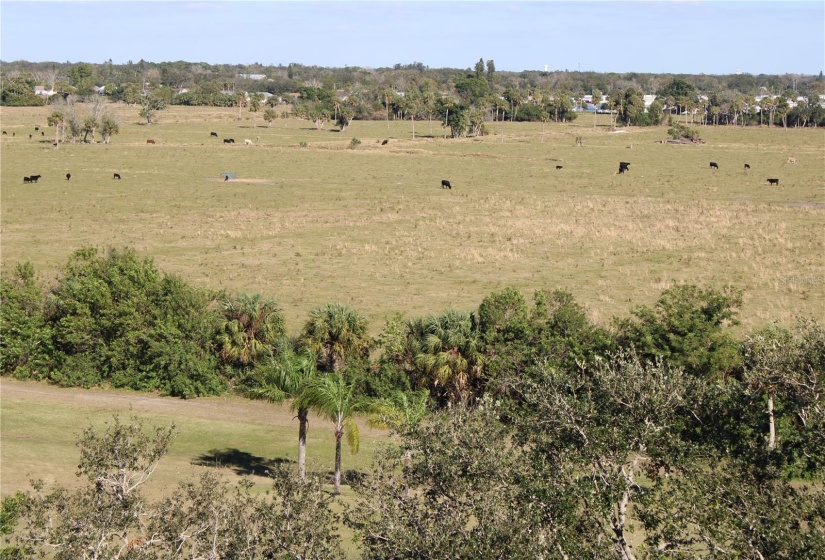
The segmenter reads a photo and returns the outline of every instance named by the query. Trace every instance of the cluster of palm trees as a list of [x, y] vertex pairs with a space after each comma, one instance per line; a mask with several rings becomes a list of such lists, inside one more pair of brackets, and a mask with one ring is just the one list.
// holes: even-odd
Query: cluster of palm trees
[[306, 445], [309, 411], [314, 411], [333, 423], [336, 445], [335, 470], [335, 492], [340, 494], [341, 466], [341, 443], [345, 436], [353, 453], [358, 452], [359, 432], [353, 416], [360, 406], [353, 381], [345, 375], [344, 367], [349, 360], [368, 358], [372, 343], [367, 332], [367, 321], [355, 311], [343, 305], [332, 303], [323, 308], [313, 311], [302, 332], [297, 338], [291, 339], [286, 336], [283, 314], [273, 300], [257, 295], [240, 294], [234, 298], [225, 297], [223, 301], [224, 322], [217, 338], [219, 356], [225, 364], [241, 368], [252, 367], [254, 381], [242, 392], [248, 397], [276, 403], [290, 400], [299, 422], [298, 473], [300, 480], [305, 480]]
[[471, 314], [450, 310], [439, 315], [396, 322], [398, 327], [392, 340], [382, 340], [383, 360], [409, 379], [409, 384], [419, 391], [400, 392], [384, 399], [366, 399], [360, 391], [348, 366], [356, 364], [366, 371], [371, 370], [370, 353], [378, 343], [368, 335], [368, 322], [358, 312], [342, 304], [331, 303], [312, 312], [297, 337], [287, 337], [282, 312], [274, 302], [259, 295], [240, 294], [233, 298], [225, 297], [223, 301], [223, 324], [217, 337], [218, 355], [225, 365], [247, 373], [242, 392], [247, 397], [275, 403], [290, 401], [299, 423], [297, 468], [299, 479], [304, 480], [306, 475], [306, 443], [309, 413], [313, 411], [332, 423], [336, 444], [334, 481], [336, 494], [340, 492], [342, 443], [345, 438], [351, 451], [357, 453], [360, 440], [358, 426], [354, 419], [356, 413], [367, 413], [373, 423], [398, 428], [405, 426], [414, 418], [421, 419], [431, 396], [443, 404], [465, 400], [477, 387], [483, 364], [482, 340], [477, 323]]

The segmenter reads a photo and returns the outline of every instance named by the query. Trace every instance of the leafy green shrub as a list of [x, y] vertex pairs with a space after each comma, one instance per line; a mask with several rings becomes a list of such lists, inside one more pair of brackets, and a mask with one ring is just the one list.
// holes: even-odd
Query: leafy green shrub
[[44, 317], [44, 287], [36, 280], [34, 268], [29, 262], [20, 264], [5, 278], [0, 279], [0, 342], [0, 375], [12, 374], [21, 378], [38, 377], [48, 368], [50, 340], [50, 333]]
[[731, 334], [725, 327], [739, 324], [735, 317], [742, 304], [742, 291], [726, 285], [721, 291], [710, 288], [702, 288], [692, 285], [677, 285], [664, 291], [653, 308], [639, 306], [632, 311], [633, 318], [615, 321], [617, 342], [624, 348], [634, 348], [642, 358], [647, 360], [664, 359], [673, 365], [682, 367], [688, 372], [698, 376], [722, 375], [732, 372], [740, 362], [737, 345]]
[[357, 138], [353, 137], [351, 140], [349, 145], [349, 149], [354, 149], [359, 145], [361, 144], [361, 141]]
[[105, 256], [99, 255], [97, 249], [87, 247], [79, 250], [71, 257], [58, 284], [51, 290], [46, 318], [51, 335], [53, 366], [48, 378], [59, 384], [89, 386], [103, 383], [140, 390], [155, 390], [175, 396], [189, 397], [220, 392], [226, 384], [218, 375], [219, 367], [210, 347], [220, 319], [214, 307], [215, 295], [194, 289], [173, 276], [162, 276], [150, 260], [140, 260], [133, 250], [109, 250]]

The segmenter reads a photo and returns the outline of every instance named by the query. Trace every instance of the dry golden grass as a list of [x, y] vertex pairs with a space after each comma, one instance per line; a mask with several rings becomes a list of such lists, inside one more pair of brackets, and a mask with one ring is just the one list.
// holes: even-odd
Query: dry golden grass
[[[410, 316], [476, 307], [486, 295], [512, 285], [530, 295], [535, 289], [567, 289], [603, 324], [638, 304], [651, 304], [673, 281], [715, 286], [732, 284], [745, 290], [745, 304], [741, 316], [747, 329], [772, 321], [791, 322], [796, 314], [825, 316], [825, 219], [825, 137], [821, 130], [699, 127], [705, 145], [693, 146], [664, 145], [665, 127], [612, 133], [604, 121], [594, 128], [591, 116], [560, 125], [492, 123], [487, 137], [447, 140], [437, 122], [417, 121], [413, 140], [411, 122], [354, 122], [344, 133], [316, 129], [306, 121], [279, 119], [269, 128], [258, 115], [231, 109], [173, 107], [158, 113], [159, 124], [141, 125], [135, 107], [112, 106], [122, 128], [109, 145], [62, 145], [55, 151], [51, 143], [27, 138], [35, 123], [45, 127], [50, 108], [2, 108], [0, 122], [9, 135], [2, 137], [2, 268], [29, 259], [44, 275], [53, 275], [81, 245], [132, 246], [163, 269], [202, 287], [266, 294], [283, 305], [290, 329], [297, 330], [312, 309], [334, 300], [354, 307], [369, 317], [374, 333], [395, 310]], [[38, 185], [23, 185], [23, 175], [43, 174]], [[629, 174], [617, 175], [618, 161], [631, 161]], [[767, 177], [780, 177], [780, 188], [767, 186]], [[453, 190], [439, 188], [441, 178], [451, 179]], [[238, 173], [237, 180], [221, 181], [225, 171]], [[356, 150], [347, 149], [353, 136], [363, 141]], [[585, 147], [575, 147], [575, 136], [584, 136]], [[708, 161], [718, 161], [720, 170], [709, 170]], [[236, 145], [223, 145], [225, 137], [235, 138]], [[799, 164], [785, 163], [792, 154]]]

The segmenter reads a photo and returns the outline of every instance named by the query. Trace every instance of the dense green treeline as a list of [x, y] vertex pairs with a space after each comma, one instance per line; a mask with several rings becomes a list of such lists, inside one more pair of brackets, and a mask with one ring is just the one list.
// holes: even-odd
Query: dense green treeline
[[[151, 259], [141, 257], [132, 249], [83, 247], [74, 253], [49, 287], [42, 283], [30, 263], [20, 264], [0, 281], [2, 332], [0, 367], [3, 375], [44, 380], [64, 386], [110, 385], [188, 398], [255, 386], [283, 353], [311, 351], [321, 372], [346, 372], [364, 397], [385, 398], [400, 390], [427, 389], [437, 405], [471, 403], [489, 393], [500, 394], [537, 361], [571, 372], [588, 368], [595, 360], [630, 350], [647, 364], [660, 359], [692, 375], [708, 379], [741, 377], [746, 368], [745, 349], [752, 336], [741, 341], [731, 333], [742, 301], [741, 291], [729, 286], [718, 289], [677, 284], [663, 292], [654, 307], [640, 306], [630, 310], [630, 316], [602, 326], [591, 323], [584, 308], [568, 292], [538, 289], [529, 303], [524, 294], [512, 288], [488, 295], [474, 311], [448, 310], [430, 316], [409, 318], [400, 313], [388, 320], [376, 337], [358, 311], [333, 302], [312, 312], [299, 333], [287, 333], [283, 312], [274, 300], [259, 294], [237, 294], [193, 288], [180, 278], [160, 272]], [[792, 337], [792, 328], [776, 325], [765, 327], [772, 337]]]
[[538, 289], [530, 300], [512, 287], [489, 295], [472, 312], [449, 310], [426, 317], [389, 319], [375, 338], [359, 312], [333, 302], [312, 312], [297, 335], [287, 334], [278, 304], [264, 296], [203, 291], [162, 273], [132, 250], [82, 248], [46, 288], [30, 265], [23, 264], [2, 281], [2, 374], [65, 384], [127, 386], [187, 397], [229, 390], [272, 401], [291, 400], [299, 418], [299, 446], [305, 446], [308, 409], [333, 420], [336, 438], [336, 494], [341, 485], [341, 441], [358, 448], [356, 415], [365, 414], [391, 429], [394, 439], [376, 455], [372, 470], [348, 477], [355, 496], [335, 512], [319, 477], [305, 473], [300, 451], [297, 471], [274, 472], [272, 492], [256, 496], [245, 483], [232, 489], [210, 475], [183, 485], [155, 504], [140, 496], [140, 487], [165, 453], [174, 429], [158, 428], [148, 434], [140, 421], [116, 422], [103, 434], [91, 428], [82, 435], [79, 473], [89, 479], [79, 490], [35, 488], [4, 499], [1, 529], [11, 539], [4, 558], [27, 557], [49, 549], [58, 558], [179, 558], [209, 555], [216, 558], [340, 558], [345, 555], [336, 527], [352, 528], [362, 558], [557, 558], [652, 559], [708, 557], [812, 559], [825, 556], [825, 327], [806, 317], [793, 326], [768, 325], [739, 339], [732, 331], [743, 296], [737, 289], [676, 285], [664, 291], [653, 306], [640, 306], [606, 326], [595, 325], [570, 293]]
[[[354, 119], [433, 119], [436, 115], [454, 136], [484, 134], [483, 123], [503, 119], [514, 121], [565, 121], [575, 119], [579, 110], [588, 107], [614, 113], [617, 124], [648, 126], [667, 122], [667, 117], [684, 115], [691, 123], [741, 125], [823, 126], [825, 118], [821, 95], [825, 95], [825, 80], [820, 76], [776, 75], [689, 75], [539, 71], [508, 72], [496, 71], [494, 61], [480, 59], [473, 69], [431, 69], [420, 63], [375, 69], [354, 67], [328, 68], [295, 64], [274, 66], [250, 65], [213, 65], [180, 61], [157, 63], [142, 61], [125, 65], [15, 61], [3, 64], [1, 103], [5, 105], [43, 105], [50, 101], [33, 93], [36, 85], [57, 93], [60, 102], [68, 96], [84, 99], [104, 95], [115, 101], [141, 105], [148, 97], [161, 104], [237, 107], [257, 112], [267, 105], [291, 103], [296, 114], [315, 122], [320, 127], [329, 121], [344, 128]], [[644, 95], [656, 95], [655, 101], [645, 103]], [[280, 116], [271, 107], [268, 121]]]

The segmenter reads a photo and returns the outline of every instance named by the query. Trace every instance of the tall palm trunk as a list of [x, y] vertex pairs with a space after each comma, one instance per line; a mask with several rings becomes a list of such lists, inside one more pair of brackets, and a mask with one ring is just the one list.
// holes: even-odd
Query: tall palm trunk
[[335, 495], [341, 495], [341, 465], [342, 451], [341, 440], [344, 433], [343, 426], [339, 427], [336, 427], [335, 436], [336, 440], [335, 461], [334, 483]]
[[298, 408], [299, 430], [298, 468], [299, 481], [303, 482], [305, 480], [306, 444], [308, 425], [308, 408]]

